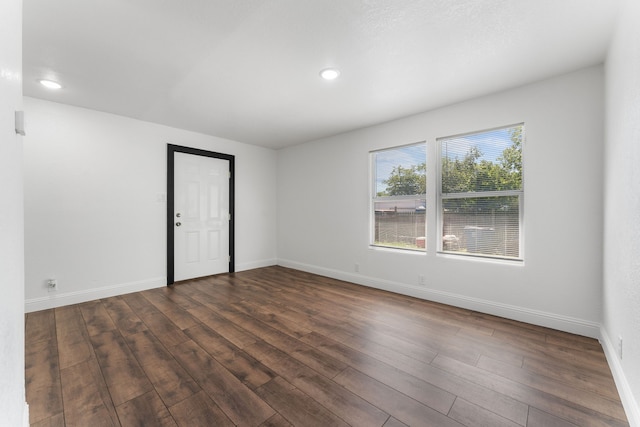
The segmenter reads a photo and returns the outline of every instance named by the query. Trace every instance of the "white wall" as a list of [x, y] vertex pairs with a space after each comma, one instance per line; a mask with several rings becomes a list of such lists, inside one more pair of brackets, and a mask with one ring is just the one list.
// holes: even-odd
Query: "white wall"
[[[635, 0], [626, 0], [620, 14], [620, 20], [609, 53], [606, 65], [606, 130], [604, 240], [604, 287], [603, 292], [604, 310], [603, 343], [632, 425], [640, 426], [640, 193], [640, 3]], [[623, 354], [620, 360], [618, 345], [619, 336], [623, 338]]]
[[15, 133], [14, 111], [22, 109], [22, 2], [18, 0], [7, 0], [0, 3], [0, 271], [2, 275], [0, 288], [0, 425], [15, 426], [29, 426], [28, 411], [25, 401], [24, 372], [24, 262], [23, 177], [23, 138]]
[[[166, 202], [159, 200], [159, 196], [166, 193], [166, 159], [167, 143], [236, 155], [236, 215], [236, 271], [274, 264], [276, 257], [275, 215], [276, 151], [209, 136], [77, 107], [24, 97], [28, 131], [25, 141], [25, 221], [26, 307], [30, 311], [154, 287], [166, 285]], [[45, 282], [50, 278], [57, 278], [59, 290], [49, 293]]]
[[[596, 337], [601, 319], [603, 102], [603, 67], [597, 66], [534, 84], [376, 126], [282, 150], [278, 154], [278, 258], [280, 264], [359, 283]], [[472, 260], [464, 257], [438, 256], [430, 249], [427, 255], [369, 248], [369, 151], [426, 140], [428, 144], [428, 155], [435, 155], [435, 138], [512, 124], [526, 122], [525, 187], [524, 264]], [[435, 171], [429, 170], [427, 178], [429, 194], [435, 191]], [[428, 232], [428, 248], [435, 248], [437, 235]], [[428, 228], [434, 230], [435, 214], [433, 210], [428, 213]], [[427, 277], [427, 286], [418, 286], [418, 275]], [[360, 273], [355, 272], [354, 263], [359, 263]]]

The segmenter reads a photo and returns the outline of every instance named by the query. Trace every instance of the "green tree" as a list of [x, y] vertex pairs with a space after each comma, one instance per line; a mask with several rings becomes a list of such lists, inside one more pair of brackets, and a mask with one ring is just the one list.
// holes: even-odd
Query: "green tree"
[[511, 128], [511, 136], [512, 145], [504, 150], [501, 157], [498, 160], [505, 175], [504, 189], [522, 189], [522, 126]]
[[[522, 188], [522, 126], [517, 126], [510, 129], [511, 145], [503, 150], [502, 154], [494, 161], [483, 159], [483, 154], [478, 147], [471, 147], [462, 159], [446, 156], [442, 158], [442, 193], [464, 193], [488, 191], [516, 190]], [[400, 165], [394, 167], [388, 178], [383, 181], [386, 186], [385, 190], [378, 193], [378, 196], [393, 196], [426, 194], [426, 163], [407, 167]], [[450, 199], [445, 204], [447, 208], [456, 209], [465, 209], [477, 207], [477, 199]], [[503, 208], [504, 197], [497, 198], [484, 198], [482, 205], [487, 208]]]
[[426, 194], [426, 162], [421, 164], [408, 167], [404, 167], [401, 165], [395, 166], [388, 178], [383, 181], [386, 186], [385, 191], [377, 195], [382, 196], [417, 195]]
[[[471, 147], [462, 159], [445, 156], [442, 160], [442, 193], [466, 193], [488, 191], [516, 190], [522, 188], [522, 126], [511, 128], [510, 137], [512, 144], [503, 150], [501, 156], [497, 158], [495, 162], [483, 159], [483, 153], [476, 147]], [[450, 210], [501, 209], [509, 209], [511, 204], [517, 204], [517, 197], [492, 197], [479, 199], [470, 198], [448, 199], [444, 201], [444, 208]]]
[[476, 161], [484, 154], [476, 147], [471, 147], [462, 160], [457, 158], [453, 159], [445, 156], [442, 160], [442, 193], [455, 193], [475, 191], [476, 172], [477, 166]]

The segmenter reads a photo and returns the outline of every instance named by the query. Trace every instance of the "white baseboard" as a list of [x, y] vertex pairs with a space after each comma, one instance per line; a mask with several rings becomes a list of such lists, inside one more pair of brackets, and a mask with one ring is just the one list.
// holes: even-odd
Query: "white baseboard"
[[126, 283], [91, 289], [64, 293], [60, 293], [56, 292], [46, 297], [30, 299], [25, 300], [25, 313], [49, 309], [74, 304], [135, 292], [166, 286], [166, 277], [161, 277], [141, 281]]
[[640, 427], [640, 404], [636, 402], [631, 389], [625, 375], [615, 346], [612, 342], [605, 328], [601, 326], [599, 339], [602, 346], [609, 365], [624, 408], [631, 427]]
[[27, 402], [24, 402], [23, 413], [23, 427], [28, 427], [30, 426], [29, 411], [29, 406]]
[[[63, 293], [56, 292], [44, 297], [25, 300], [25, 312], [27, 313], [74, 304], [135, 292], [166, 286], [166, 277], [160, 277], [146, 280], [79, 291]], [[262, 260], [236, 264], [236, 272], [277, 265], [277, 259]]]
[[277, 259], [268, 259], [264, 260], [261, 260], [243, 263], [237, 263], [235, 267], [236, 272], [237, 272], [272, 266], [277, 265]]
[[383, 290], [467, 309], [546, 327], [597, 339], [600, 335], [600, 324], [586, 320], [505, 304], [495, 302], [407, 284], [379, 279], [357, 274], [310, 265], [288, 260], [278, 259], [278, 265], [308, 272]]

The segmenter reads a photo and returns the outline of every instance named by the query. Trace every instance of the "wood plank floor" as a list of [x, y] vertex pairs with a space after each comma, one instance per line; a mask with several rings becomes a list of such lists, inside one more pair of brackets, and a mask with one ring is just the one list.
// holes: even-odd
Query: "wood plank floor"
[[196, 280], [162, 288], [27, 314], [26, 321], [26, 386], [32, 426], [370, 426], [624, 426], [628, 424], [602, 350], [595, 340], [364, 287], [280, 267], [272, 267]]

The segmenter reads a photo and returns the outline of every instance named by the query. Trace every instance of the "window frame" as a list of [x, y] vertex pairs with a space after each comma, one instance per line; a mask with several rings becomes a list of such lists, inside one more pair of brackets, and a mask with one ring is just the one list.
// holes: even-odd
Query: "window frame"
[[[400, 149], [407, 147], [423, 145], [425, 152], [424, 160], [425, 166], [425, 181], [427, 178], [429, 165], [428, 162], [428, 144], [426, 140], [382, 148], [369, 151], [370, 176], [369, 177], [370, 184], [369, 209], [369, 228], [370, 232], [369, 241], [369, 248], [374, 249], [397, 251], [405, 251], [417, 254], [427, 254], [427, 222], [429, 206], [428, 193], [427, 185], [425, 185], [425, 193], [421, 194], [392, 196], [377, 196], [377, 184], [378, 172], [376, 162], [376, 154], [382, 152]], [[424, 220], [425, 234], [425, 244], [424, 248], [418, 247], [414, 248], [406, 247], [407, 248], [375, 243], [376, 221], [376, 214], [375, 208], [376, 202], [385, 201], [404, 200], [415, 200], [417, 199], [425, 201], [425, 216]]]
[[[520, 263], [524, 262], [524, 212], [525, 166], [526, 128], [524, 122], [512, 124], [435, 138], [436, 148], [436, 199], [435, 203], [436, 213], [436, 227], [437, 236], [436, 253], [440, 255], [470, 257], [477, 259], [481, 259], [511, 261]], [[442, 140], [468, 136], [504, 129], [512, 128], [522, 126], [522, 140], [521, 144], [522, 162], [522, 184], [520, 190], [507, 190], [455, 193], [442, 193]], [[456, 199], [477, 199], [491, 197], [507, 197], [510, 196], [518, 196], [518, 257], [513, 257], [476, 253], [466, 253], [458, 251], [445, 250], [443, 238], [444, 223], [443, 200]]]

